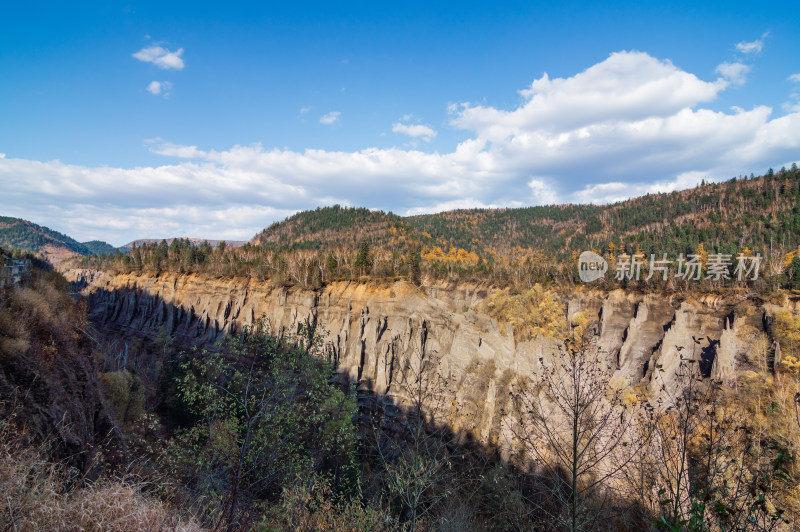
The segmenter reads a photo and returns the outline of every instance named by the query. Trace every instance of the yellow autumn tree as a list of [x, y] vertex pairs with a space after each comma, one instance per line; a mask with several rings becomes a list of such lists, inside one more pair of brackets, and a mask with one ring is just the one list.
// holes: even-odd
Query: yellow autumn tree
[[520, 294], [510, 294], [508, 289], [494, 292], [484, 303], [479, 306], [478, 310], [486, 313], [499, 321], [511, 324], [516, 341], [533, 338], [540, 334], [546, 337], [563, 337], [569, 329], [564, 305], [551, 290], [544, 289], [541, 285], [537, 284], [528, 291]]
[[702, 265], [704, 270], [708, 262], [708, 253], [705, 248], [704, 244], [702, 242], [697, 245], [695, 251], [695, 255], [699, 255], [699, 261]]
[[795, 316], [789, 310], [782, 309], [775, 314], [775, 319], [773, 329], [776, 340], [779, 342], [782, 352], [782, 359], [781, 363], [784, 368], [795, 371], [800, 370], [800, 361], [798, 358], [798, 348], [800, 348], [800, 316]]

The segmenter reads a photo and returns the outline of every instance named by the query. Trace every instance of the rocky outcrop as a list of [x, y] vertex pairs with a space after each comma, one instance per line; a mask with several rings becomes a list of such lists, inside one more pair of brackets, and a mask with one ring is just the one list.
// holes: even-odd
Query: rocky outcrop
[[[289, 329], [308, 319], [319, 323], [332, 346], [335, 360], [342, 375], [357, 383], [363, 395], [401, 405], [414, 404], [419, 388], [412, 385], [425, 372], [426, 403], [443, 417], [456, 432], [492, 447], [512, 439], [508, 433], [509, 397], [519, 382], [540, 373], [542, 360], [558, 353], [558, 341], [542, 337], [516, 342], [510, 328], [475, 310], [488, 294], [487, 288], [434, 286], [424, 290], [405, 282], [368, 283], [334, 282], [316, 291], [245, 279], [215, 279], [194, 275], [98, 275], [94, 272], [68, 272], [73, 281], [83, 282], [94, 322], [115, 333], [156, 335], [161, 330], [188, 343], [213, 342], [263, 316], [276, 331]], [[694, 359], [705, 375], [734, 383], [738, 366], [757, 339], [770, 336], [764, 325], [774, 309], [765, 308], [755, 300], [733, 296], [694, 298], [637, 294], [619, 290], [608, 292], [579, 290], [561, 295], [569, 318], [582, 314], [590, 323], [616, 377], [658, 393], [660, 386], [673, 384], [681, 357]], [[653, 378], [657, 366], [659, 379]]]

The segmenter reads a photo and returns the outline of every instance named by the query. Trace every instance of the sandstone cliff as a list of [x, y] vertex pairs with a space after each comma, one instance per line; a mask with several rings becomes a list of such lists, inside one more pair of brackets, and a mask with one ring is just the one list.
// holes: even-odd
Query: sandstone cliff
[[[425, 378], [430, 392], [425, 398], [458, 434], [507, 452], [514, 439], [509, 430], [510, 397], [519, 382], [540, 372], [542, 360], [557, 353], [557, 341], [543, 337], [517, 342], [510, 328], [475, 310], [489, 293], [480, 287], [428, 287], [422, 289], [405, 282], [379, 283], [336, 282], [316, 291], [281, 286], [249, 279], [212, 279], [195, 275], [115, 275], [75, 270], [67, 276], [83, 285], [93, 320], [111, 332], [155, 336], [161, 328], [185, 343], [210, 343], [263, 315], [275, 330], [288, 329], [307, 319], [317, 320], [332, 345], [339, 371], [359, 386], [362, 396], [401, 405], [413, 403], [411, 382], [417, 378], [422, 360], [432, 362], [434, 378]], [[649, 388], [655, 394], [663, 383], [671, 384], [681, 356], [695, 358], [704, 374], [736, 385], [737, 369], [744, 364], [771, 365], [775, 349], [769, 324], [776, 307], [745, 296], [666, 297], [611, 291], [578, 290], [560, 295], [569, 318], [581, 314], [588, 319], [616, 377], [623, 378], [628, 385]], [[656, 367], [664, 369], [658, 382], [652, 378]]]

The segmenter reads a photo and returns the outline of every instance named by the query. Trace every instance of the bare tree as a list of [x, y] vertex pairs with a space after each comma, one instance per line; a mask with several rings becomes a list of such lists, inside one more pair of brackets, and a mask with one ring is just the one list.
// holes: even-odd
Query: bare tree
[[660, 396], [651, 412], [652, 437], [648, 450], [653, 485], [657, 490], [657, 505], [651, 505], [651, 511], [660, 516], [655, 524], [665, 530], [708, 530], [718, 528], [724, 530], [774, 530], [785, 524], [781, 511], [774, 507], [771, 500], [776, 481], [786, 477], [784, 465], [790, 459], [787, 453], [763, 448], [760, 438], [751, 437], [740, 401], [722, 386], [722, 382], [713, 378], [703, 378], [695, 352], [704, 340], [693, 338], [692, 353], [684, 355], [684, 347], [677, 347], [680, 359], [675, 381], [668, 387], [663, 380], [664, 369], [657, 366], [654, 381], [662, 384], [659, 389]]
[[[529, 380], [530, 389], [518, 399], [519, 422], [512, 429], [517, 439], [522, 442], [528, 455], [533, 458], [538, 472], [545, 474], [554, 487], [550, 493], [556, 499], [555, 509], [541, 504], [539, 510], [547, 513], [562, 526], [572, 531], [584, 530], [597, 525], [603, 514], [591, 503], [601, 501], [607, 504], [612, 494], [612, 480], [636, 454], [630, 449], [641, 447], [642, 441], [634, 438], [632, 429], [636, 408], [623, 403], [622, 387], [612, 385], [610, 370], [595, 337], [584, 347], [571, 340], [566, 341], [552, 362], [540, 357], [542, 372], [540, 381]], [[620, 448], [627, 449], [621, 460], [612, 455]]]
[[452, 467], [451, 457], [441, 436], [437, 430], [438, 400], [436, 392], [444, 388], [444, 380], [438, 371], [435, 354], [426, 353], [424, 341], [419, 349], [415, 348], [414, 353], [399, 377], [398, 385], [410, 404], [405, 416], [405, 439], [388, 438], [388, 452], [384, 452], [383, 458], [387, 474], [387, 485], [391, 493], [401, 501], [411, 530], [416, 530], [421, 519], [427, 516], [434, 506], [448, 494], [448, 484], [445, 480]]

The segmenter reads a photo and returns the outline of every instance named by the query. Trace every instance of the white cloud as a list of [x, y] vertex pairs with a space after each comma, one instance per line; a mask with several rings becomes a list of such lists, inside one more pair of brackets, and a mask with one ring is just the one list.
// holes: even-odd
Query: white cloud
[[800, 83], [800, 73], [796, 73], [791, 75], [788, 77], [788, 80], [793, 82]]
[[696, 104], [713, 100], [723, 88], [712, 82], [702, 81], [694, 75], [681, 70], [668, 61], [660, 61], [643, 52], [620, 52], [611, 54], [609, 58], [572, 77], [551, 79], [545, 74], [519, 93], [527, 100], [523, 105], [512, 111], [499, 110], [492, 107], [474, 106], [468, 103], [450, 107], [456, 116], [452, 121], [453, 125], [462, 129], [477, 131], [480, 137], [490, 140], [502, 140], [524, 129], [532, 133], [539, 130], [551, 133], [573, 131], [579, 128], [608, 122], [631, 121], [654, 117], [665, 117]]
[[745, 54], [749, 54], [760, 53], [763, 49], [764, 45], [764, 41], [769, 34], [769, 32], [765, 32], [761, 37], [761, 38], [751, 42], [744, 41], [740, 42], [736, 45], [736, 49], [740, 52]]
[[692, 171], [679, 174], [674, 179], [652, 183], [632, 183], [614, 182], [602, 183], [588, 186], [569, 195], [569, 201], [577, 203], [587, 203], [600, 204], [618, 202], [646, 194], [665, 193], [697, 186], [704, 180], [709, 181], [716, 177], [705, 172]]
[[435, 213], [452, 210], [463, 209], [487, 209], [505, 207], [522, 207], [524, 204], [520, 202], [515, 202], [512, 204], [501, 204], [485, 203], [474, 198], [466, 198], [456, 200], [441, 202], [425, 206], [406, 209], [402, 214], [405, 216], [412, 216]]
[[733, 85], [740, 86], [746, 82], [746, 77], [752, 67], [739, 62], [730, 63], [725, 61], [716, 68], [716, 72], [722, 76], [725, 81]]
[[331, 112], [327, 113], [320, 118], [319, 123], [326, 125], [331, 125], [337, 122], [342, 112], [336, 111]]
[[300, 108], [299, 113], [302, 114], [306, 114], [312, 110], [313, 109], [309, 106], [304, 106]]
[[188, 146], [175, 144], [167, 142], [160, 142], [160, 138], [153, 141], [147, 141], [146, 144], [152, 145], [149, 150], [160, 155], [161, 155], [186, 159], [193, 159], [205, 157], [206, 153], [200, 150], [195, 146]]
[[531, 190], [531, 203], [537, 205], [550, 205], [558, 203], [559, 199], [556, 192], [556, 188], [552, 183], [548, 183], [546, 179], [533, 179], [528, 182], [528, 186]]
[[[395, 148], [346, 151], [269, 149], [257, 144], [218, 150], [171, 143], [156, 138], [146, 143], [152, 152], [171, 158], [168, 165], [135, 168], [87, 167], [55, 161], [41, 162], [11, 157], [0, 158], [0, 213], [28, 218], [84, 240], [98, 237], [119, 245], [135, 238], [182, 235], [212, 238], [247, 238], [268, 224], [295, 211], [338, 202], [411, 214], [454, 208], [525, 205], [568, 202], [610, 202], [649, 192], [674, 190], [695, 185], [701, 179], [727, 178], [789, 163], [800, 153], [800, 110], [775, 118], [768, 106], [718, 111], [702, 108], [730, 84], [703, 80], [667, 62], [641, 52], [619, 52], [571, 77], [549, 79], [545, 74], [520, 93], [524, 100], [511, 110], [466, 103], [451, 106], [451, 123], [467, 132], [467, 138], [447, 153]], [[340, 115], [329, 113], [331, 125]], [[413, 116], [399, 122], [407, 127]]]
[[142, 49], [131, 56], [143, 62], [151, 63], [160, 68], [167, 70], [169, 69], [182, 70], [185, 65], [181, 56], [184, 50], [181, 48], [174, 52], [160, 46], [150, 46]]
[[420, 138], [426, 141], [429, 141], [437, 135], [437, 132], [429, 126], [417, 124], [404, 124], [400, 122], [393, 124], [392, 131], [396, 133], [401, 133], [416, 138]]
[[169, 96], [169, 92], [172, 87], [172, 83], [167, 81], [160, 82], [154, 80], [147, 86], [146, 90], [154, 95], [159, 95], [163, 94], [165, 98]]

